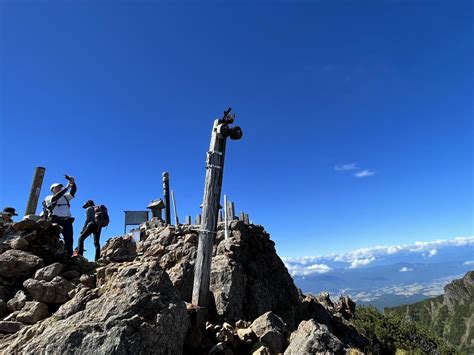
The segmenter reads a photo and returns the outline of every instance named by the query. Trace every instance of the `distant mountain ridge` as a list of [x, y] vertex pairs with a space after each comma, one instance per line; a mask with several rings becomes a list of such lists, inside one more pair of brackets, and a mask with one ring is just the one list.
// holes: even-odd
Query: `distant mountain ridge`
[[450, 344], [456, 347], [461, 353], [470, 354], [474, 354], [474, 271], [468, 271], [462, 279], [455, 280], [448, 284], [444, 288], [445, 294], [413, 304], [390, 308], [386, 308], [386, 313], [395, 313], [402, 316], [411, 321], [424, 326], [429, 329], [435, 334], [443, 338]]

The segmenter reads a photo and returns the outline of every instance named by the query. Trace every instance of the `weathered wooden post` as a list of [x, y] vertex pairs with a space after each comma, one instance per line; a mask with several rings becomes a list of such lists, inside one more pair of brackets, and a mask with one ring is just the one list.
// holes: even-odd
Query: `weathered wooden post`
[[166, 225], [172, 224], [171, 223], [170, 200], [169, 187], [169, 176], [168, 172], [164, 172], [162, 176], [163, 178], [163, 191], [165, 206], [165, 221]]
[[[206, 307], [209, 293], [211, 260], [214, 241], [217, 230], [217, 223], [222, 183], [225, 156], [226, 140], [228, 136], [235, 141], [242, 137], [242, 131], [239, 126], [233, 127], [228, 126], [233, 123], [235, 115], [230, 115], [230, 107], [224, 114], [223, 118], [215, 120], [213, 125], [209, 150], [207, 154], [205, 183], [202, 212], [202, 219], [199, 237], [197, 256], [195, 267], [194, 279], [192, 297], [192, 304], [202, 307]], [[205, 320], [206, 316], [204, 311], [199, 318], [198, 325], [202, 325]]]
[[177, 229], [179, 226], [179, 218], [177, 212], [176, 202], [173, 189], [171, 191], [172, 201], [173, 205], [175, 220], [175, 225]]
[[30, 193], [25, 212], [25, 216], [28, 215], [35, 215], [43, 181], [45, 173], [45, 167], [36, 167], [33, 180], [31, 187]]
[[195, 225], [201, 225], [201, 214], [198, 214], [195, 219]]
[[228, 203], [226, 194], [224, 194], [224, 222], [225, 226], [224, 230], [225, 234], [225, 239], [227, 239], [229, 238], [228, 225], [228, 215], [227, 211], [228, 207]]
[[250, 224], [249, 219], [249, 215], [245, 213], [244, 214], [244, 219], [243, 219], [246, 224]]
[[185, 218], [185, 224], [189, 225], [193, 224], [191, 222], [191, 216], [187, 215]]

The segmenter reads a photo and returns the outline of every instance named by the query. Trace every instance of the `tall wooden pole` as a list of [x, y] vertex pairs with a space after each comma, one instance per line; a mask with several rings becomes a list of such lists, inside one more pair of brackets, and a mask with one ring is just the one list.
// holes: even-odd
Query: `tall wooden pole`
[[165, 221], [166, 225], [172, 224], [171, 223], [170, 200], [169, 187], [169, 176], [168, 172], [164, 172], [162, 176], [163, 178], [163, 191], [165, 206]]
[[175, 191], [171, 190], [171, 194], [173, 206], [175, 219], [175, 225], [177, 229], [179, 226], [179, 220], [177, 212], [176, 200], [175, 199], [174, 192]]
[[[209, 150], [207, 154], [206, 169], [206, 173], [202, 212], [202, 219], [199, 237], [197, 256], [195, 267], [194, 279], [192, 297], [192, 304], [202, 307], [206, 307], [207, 305], [210, 281], [210, 273], [212, 252], [215, 236], [217, 232], [217, 224], [223, 176], [224, 162], [227, 136], [233, 139], [240, 139], [242, 135], [240, 127], [230, 127], [227, 125], [233, 123], [234, 119], [234, 115], [229, 115], [230, 109], [224, 113], [223, 119], [215, 120], [213, 125]], [[202, 323], [202, 318], [198, 323]]]
[[26, 208], [25, 215], [35, 215], [43, 181], [45, 173], [45, 167], [36, 167], [35, 172], [31, 188], [29, 197]]
[[224, 224], [225, 226], [224, 231], [225, 239], [228, 239], [229, 235], [228, 230], [228, 218], [227, 207], [228, 203], [226, 194], [224, 194]]

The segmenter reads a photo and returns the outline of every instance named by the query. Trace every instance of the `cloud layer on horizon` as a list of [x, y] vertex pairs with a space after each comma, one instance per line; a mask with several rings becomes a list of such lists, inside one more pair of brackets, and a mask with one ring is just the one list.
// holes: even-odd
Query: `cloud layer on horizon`
[[[474, 236], [468, 237], [458, 237], [449, 240], [419, 241], [411, 244], [392, 246], [377, 246], [369, 248], [362, 248], [340, 255], [334, 254], [327, 256], [308, 256], [297, 258], [282, 258], [289, 272], [293, 276], [305, 276], [313, 274], [320, 274], [327, 273], [334, 269], [356, 269], [361, 267], [365, 267], [377, 261], [403, 254], [416, 255], [426, 260], [433, 260], [438, 254], [440, 250], [449, 247], [455, 247], [474, 246]], [[459, 260], [466, 265], [474, 265], [474, 260]], [[400, 269], [400, 272], [412, 271], [407, 267]]]

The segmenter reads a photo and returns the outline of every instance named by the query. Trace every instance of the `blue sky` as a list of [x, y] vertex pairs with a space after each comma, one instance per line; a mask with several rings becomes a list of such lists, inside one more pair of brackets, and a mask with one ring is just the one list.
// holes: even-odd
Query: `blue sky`
[[66, 173], [76, 177], [79, 189], [74, 207], [76, 239], [83, 220], [82, 202], [90, 198], [109, 207], [112, 221], [102, 240], [123, 232], [123, 210], [143, 210], [151, 199], [161, 196], [161, 172], [169, 171], [180, 217], [198, 214], [203, 192], [205, 154], [208, 148], [212, 121], [231, 105], [244, 132], [243, 140], [228, 143], [223, 190], [256, 223], [264, 225], [271, 234], [280, 255], [288, 257], [334, 254], [376, 245], [393, 245], [473, 235], [473, 65], [472, 2], [385, 1], [324, 3], [320, 2], [211, 2], [199, 3], [82, 1], [78, 3], [59, 1], [1, 2], [0, 85], [0, 205], [11, 205], [24, 212], [35, 165], [47, 167], [42, 199], [51, 185]]

